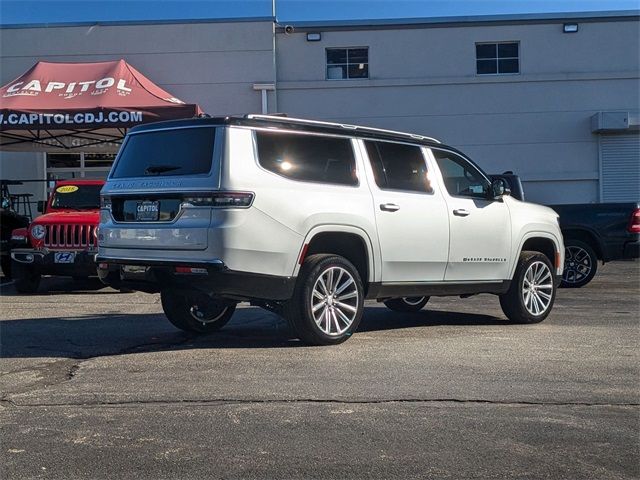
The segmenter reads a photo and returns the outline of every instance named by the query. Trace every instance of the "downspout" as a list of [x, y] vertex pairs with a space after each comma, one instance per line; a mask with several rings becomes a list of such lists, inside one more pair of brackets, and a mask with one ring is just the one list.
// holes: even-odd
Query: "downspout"
[[277, 71], [276, 39], [276, 27], [277, 23], [276, 8], [276, 0], [272, 0], [272, 47], [273, 69], [273, 76], [274, 74], [273, 82], [274, 86], [273, 95], [273, 99], [272, 112], [278, 112], [277, 85], [278, 78]]

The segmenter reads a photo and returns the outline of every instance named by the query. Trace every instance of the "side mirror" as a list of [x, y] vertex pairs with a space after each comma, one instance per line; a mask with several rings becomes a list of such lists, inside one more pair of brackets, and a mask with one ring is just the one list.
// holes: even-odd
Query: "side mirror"
[[46, 203], [46, 202], [41, 200], [37, 202], [37, 212], [39, 213], [43, 213], [45, 209]]
[[491, 192], [493, 199], [499, 199], [503, 196], [511, 193], [510, 189], [505, 180], [501, 178], [497, 178], [492, 181], [491, 186]]

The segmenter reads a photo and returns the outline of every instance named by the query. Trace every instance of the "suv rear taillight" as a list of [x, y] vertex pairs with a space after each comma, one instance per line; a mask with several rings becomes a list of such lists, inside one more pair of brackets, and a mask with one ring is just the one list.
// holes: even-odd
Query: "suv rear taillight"
[[630, 218], [629, 223], [627, 228], [628, 232], [633, 233], [640, 233], [640, 208], [637, 208], [632, 214]]
[[111, 210], [112, 205], [111, 196], [101, 195], [100, 198], [100, 204], [101, 208]]
[[198, 194], [184, 196], [182, 203], [194, 206], [207, 206], [219, 208], [246, 208], [251, 206], [254, 198], [254, 194], [250, 192], [218, 192], [214, 193]]

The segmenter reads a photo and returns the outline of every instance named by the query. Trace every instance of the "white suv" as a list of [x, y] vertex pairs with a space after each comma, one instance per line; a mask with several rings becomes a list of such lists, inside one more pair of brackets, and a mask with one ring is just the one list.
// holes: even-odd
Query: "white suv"
[[245, 301], [285, 315], [301, 340], [311, 344], [337, 344], [347, 339], [358, 327], [366, 298], [382, 301], [393, 311], [412, 312], [421, 309], [431, 296], [468, 296], [481, 293], [498, 294], [504, 314], [515, 323], [540, 323], [550, 313], [563, 263], [563, 242], [556, 213], [552, 209], [512, 199], [501, 180], [491, 183], [483, 172], [460, 151], [423, 136], [370, 128], [273, 116], [250, 115], [245, 117], [205, 118], [150, 124], [129, 131], [102, 191], [98, 260], [100, 276], [107, 285], [161, 293], [162, 305], [169, 320], [179, 329], [207, 333], [221, 328], [231, 317], [238, 302]]

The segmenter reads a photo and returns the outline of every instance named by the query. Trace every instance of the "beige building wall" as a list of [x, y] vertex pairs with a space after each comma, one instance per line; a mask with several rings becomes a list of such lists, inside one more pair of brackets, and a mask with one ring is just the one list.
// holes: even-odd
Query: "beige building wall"
[[[261, 92], [253, 89], [254, 83], [273, 83], [275, 79], [273, 48], [273, 23], [269, 21], [213, 22], [60, 26], [25, 28], [0, 28], [0, 84], [4, 85], [22, 74], [38, 61], [63, 62], [94, 62], [124, 59], [155, 83], [187, 103], [198, 103], [208, 114], [221, 115], [255, 113], [261, 111]], [[45, 178], [43, 153], [18, 153], [0, 152], [0, 178]], [[42, 198], [42, 189], [33, 190], [35, 200]], [[273, 102], [274, 94], [270, 93], [269, 100]], [[22, 187], [13, 187], [17, 193]]]
[[[636, 17], [566, 20], [580, 24], [578, 33], [562, 33], [563, 19], [489, 22], [476, 20], [445, 24], [296, 26], [290, 35], [268, 20], [246, 21], [81, 25], [0, 29], [0, 81], [4, 85], [39, 61], [88, 62], [123, 58], [152, 80], [184, 101], [198, 103], [211, 115], [245, 114], [262, 111], [261, 92], [254, 90], [255, 83], [276, 84], [277, 91], [268, 93], [269, 112], [278, 111], [297, 116], [362, 124], [427, 134], [465, 151], [490, 173], [512, 170], [522, 176], [529, 199], [543, 203], [598, 202], [600, 187], [599, 135], [592, 133], [591, 118], [597, 111], [640, 111], [640, 78], [639, 23]], [[520, 74], [477, 77], [475, 67], [475, 42], [517, 41], [520, 45]], [[325, 80], [325, 48], [368, 46], [370, 78], [365, 80]], [[42, 154], [0, 154], [0, 176], [11, 179], [45, 175]], [[306, 32], [321, 32], [321, 42], [307, 42]]]
[[57, 26], [42, 28], [0, 28], [0, 82], [4, 84], [19, 76], [38, 61], [63, 62], [94, 62], [124, 59], [154, 82], [185, 102], [197, 103], [210, 114], [223, 115], [260, 111], [260, 92], [252, 90], [252, 84], [260, 82], [272, 82], [275, 78], [273, 52], [273, 24], [269, 21], [254, 22], [241, 21], [226, 23], [193, 23]]
[[[466, 152], [491, 174], [511, 169], [522, 176], [529, 199], [546, 203], [594, 202], [599, 200], [599, 180], [598, 136], [591, 131], [591, 116], [600, 111], [639, 110], [639, 22], [634, 19], [623, 21], [606, 20], [583, 22], [577, 20], [579, 32], [564, 34], [562, 21], [547, 23], [388, 26], [366, 27], [297, 27], [292, 35], [281, 32], [277, 35], [279, 109], [293, 115], [410, 131], [436, 137]], [[475, 42], [498, 42], [517, 41], [520, 45], [520, 75], [476, 76]], [[369, 48], [369, 80], [325, 80], [325, 49], [333, 47], [365, 47]], [[322, 33], [321, 42], [307, 42], [307, 31]]]

